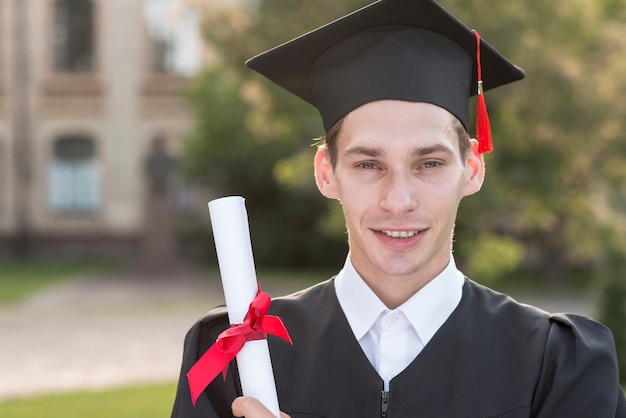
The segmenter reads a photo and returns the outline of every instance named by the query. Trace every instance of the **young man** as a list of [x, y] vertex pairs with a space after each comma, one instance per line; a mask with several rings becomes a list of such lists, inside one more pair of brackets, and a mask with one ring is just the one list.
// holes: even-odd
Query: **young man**
[[[462, 198], [480, 190], [484, 176], [483, 150], [489, 146], [486, 135], [470, 141], [468, 134], [468, 101], [483, 82], [486, 89], [521, 79], [524, 74], [496, 51], [478, 37], [432, 0], [383, 0], [252, 59], [248, 65], [318, 108], [328, 136], [315, 157], [315, 178], [322, 195], [342, 202], [351, 248], [344, 267], [336, 277], [311, 288], [273, 301], [269, 313], [281, 317], [292, 337], [293, 346], [272, 337], [269, 341], [281, 409], [293, 418], [300, 417], [568, 417], [626, 417], [626, 404], [619, 385], [614, 343], [610, 332], [597, 322], [576, 315], [552, 314], [519, 303], [473, 282], [456, 269], [452, 252], [452, 238], [457, 209]], [[228, 325], [225, 309], [218, 307], [197, 323], [187, 334], [182, 372], [172, 417], [218, 417], [243, 416], [254, 418], [272, 416], [258, 401], [242, 397], [235, 363], [230, 366], [226, 381], [215, 379], [192, 407], [185, 374]]]

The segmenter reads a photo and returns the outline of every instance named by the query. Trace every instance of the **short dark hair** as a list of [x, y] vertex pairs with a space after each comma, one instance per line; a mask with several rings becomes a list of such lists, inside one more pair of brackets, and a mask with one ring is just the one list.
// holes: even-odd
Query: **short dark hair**
[[337, 143], [339, 135], [340, 134], [345, 116], [344, 116], [335, 123], [328, 131], [326, 135], [321, 138], [318, 144], [325, 147], [329, 155], [331, 161], [331, 165], [333, 169], [336, 167], [337, 159]]
[[[331, 165], [334, 169], [336, 166], [338, 156], [337, 155], [337, 141], [340, 134], [345, 116], [344, 116], [329, 129], [326, 135], [319, 140], [318, 145], [321, 146], [325, 146], [330, 157]], [[463, 163], [471, 149], [471, 140], [467, 131], [460, 121], [455, 117], [451, 115], [451, 121], [450, 130], [458, 137], [460, 156]]]
[[464, 164], [469, 152], [471, 152], [471, 139], [469, 134], [461, 122], [455, 117], [451, 117], [452, 121], [451, 127], [458, 139], [459, 144], [459, 148], [461, 160]]

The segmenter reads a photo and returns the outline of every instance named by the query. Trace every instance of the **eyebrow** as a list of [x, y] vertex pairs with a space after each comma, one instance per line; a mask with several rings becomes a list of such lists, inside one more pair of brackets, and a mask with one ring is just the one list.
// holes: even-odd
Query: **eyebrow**
[[[356, 146], [348, 149], [344, 152], [344, 156], [348, 157], [352, 155], [361, 155], [376, 158], [385, 157], [386, 153], [383, 149], [378, 147]], [[454, 152], [447, 146], [443, 144], [433, 144], [435, 145], [423, 147], [413, 149], [409, 154], [414, 158], [422, 157], [438, 153], [454, 154]]]
[[433, 154], [439, 153], [454, 154], [454, 151], [450, 147], [443, 144], [433, 144], [435, 145], [415, 149], [410, 153], [414, 157], [420, 157], [427, 156]]
[[353, 155], [362, 155], [374, 158], [380, 157], [384, 157], [386, 154], [382, 148], [377, 147], [355, 146], [357, 147], [350, 148], [345, 151], [343, 155], [347, 157]]

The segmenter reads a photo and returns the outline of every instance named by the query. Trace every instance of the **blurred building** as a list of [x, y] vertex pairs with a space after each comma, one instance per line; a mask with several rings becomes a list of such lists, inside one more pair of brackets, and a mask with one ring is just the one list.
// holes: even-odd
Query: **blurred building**
[[[146, 167], [146, 159], [157, 142], [173, 157], [180, 151], [182, 139], [191, 126], [191, 116], [181, 96], [190, 79], [206, 61], [200, 37], [199, 18], [184, 0], [0, 0], [0, 253], [15, 252], [36, 255], [89, 255], [126, 256], [137, 252], [142, 238], [149, 229], [146, 213], [152, 185]], [[191, 205], [188, 193], [179, 187], [172, 197], [177, 203]]]

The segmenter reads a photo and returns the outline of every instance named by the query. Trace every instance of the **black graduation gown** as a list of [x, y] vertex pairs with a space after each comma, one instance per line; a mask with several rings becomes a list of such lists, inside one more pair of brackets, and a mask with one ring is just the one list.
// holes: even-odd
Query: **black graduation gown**
[[[626, 417], [626, 404], [618, 382], [617, 364], [613, 339], [608, 329], [596, 322], [581, 316], [562, 314], [553, 315], [518, 302], [466, 279], [460, 304], [415, 360], [390, 382], [386, 414], [387, 418], [406, 417], [507, 417], [565, 418], [580, 417]], [[304, 291], [272, 301], [270, 313], [281, 317], [292, 337], [293, 346], [273, 336], [268, 337], [281, 410], [293, 417], [364, 418], [382, 417], [383, 382], [360, 348], [339, 305], [332, 279]], [[186, 376], [188, 371], [228, 325], [226, 309], [217, 307], [192, 327], [186, 336], [181, 374], [172, 416], [176, 418], [211, 417], [231, 417], [230, 404], [235, 397], [241, 394], [235, 362], [231, 363], [225, 383], [219, 375], [199, 398], [196, 407], [192, 406]]]

